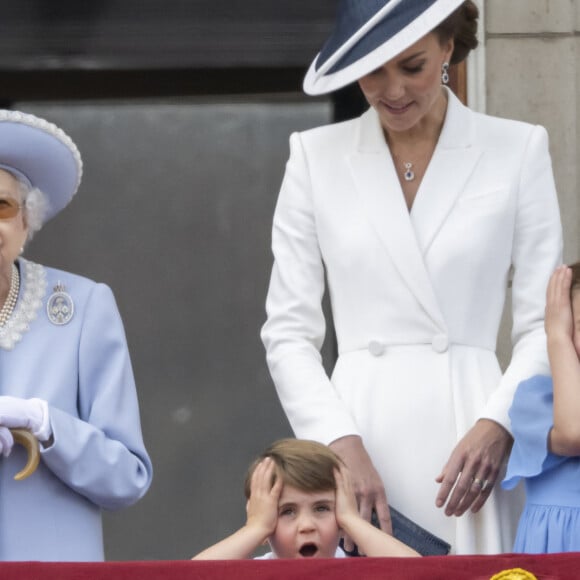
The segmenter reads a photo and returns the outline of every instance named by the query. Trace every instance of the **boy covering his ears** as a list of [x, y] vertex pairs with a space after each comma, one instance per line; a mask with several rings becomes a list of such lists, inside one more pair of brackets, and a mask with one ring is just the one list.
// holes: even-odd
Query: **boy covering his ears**
[[346, 557], [339, 545], [341, 534], [347, 534], [358, 546], [360, 551], [370, 557], [402, 557], [420, 555], [411, 548], [367, 522], [358, 513], [356, 500], [347, 468], [332, 450], [318, 442], [294, 439], [282, 439], [271, 445], [249, 468], [245, 484], [247, 523], [234, 533], [192, 558], [209, 560], [249, 558], [259, 546], [268, 541], [271, 551], [259, 559], [290, 558], [323, 558]]

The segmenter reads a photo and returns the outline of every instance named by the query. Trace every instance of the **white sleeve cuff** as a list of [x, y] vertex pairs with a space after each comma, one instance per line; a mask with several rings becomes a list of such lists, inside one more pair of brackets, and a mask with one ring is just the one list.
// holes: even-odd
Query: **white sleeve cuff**
[[47, 401], [38, 398], [34, 398], [29, 401], [35, 404], [35, 411], [38, 411], [32, 421], [32, 433], [41, 442], [47, 441], [52, 436], [52, 428], [50, 422], [49, 410]]

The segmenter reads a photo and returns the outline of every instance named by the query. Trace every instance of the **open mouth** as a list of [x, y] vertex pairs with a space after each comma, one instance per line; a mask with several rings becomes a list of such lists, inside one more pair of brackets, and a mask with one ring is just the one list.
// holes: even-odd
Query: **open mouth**
[[315, 556], [318, 551], [318, 549], [316, 545], [312, 543], [307, 543], [309, 544], [305, 544], [300, 548], [299, 552], [302, 557], [306, 558], [310, 558]]

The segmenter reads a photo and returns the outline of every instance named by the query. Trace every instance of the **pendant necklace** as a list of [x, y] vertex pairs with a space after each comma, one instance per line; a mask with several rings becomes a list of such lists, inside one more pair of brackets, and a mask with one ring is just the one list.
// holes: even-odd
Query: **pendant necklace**
[[412, 171], [413, 165], [411, 162], [406, 162], [404, 165], [405, 169], [404, 178], [407, 181], [413, 181], [415, 178], [415, 174], [413, 170]]

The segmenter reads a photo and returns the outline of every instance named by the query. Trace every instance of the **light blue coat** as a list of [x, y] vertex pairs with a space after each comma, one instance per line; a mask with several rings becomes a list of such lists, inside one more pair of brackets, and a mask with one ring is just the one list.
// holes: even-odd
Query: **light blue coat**
[[[21, 340], [10, 350], [0, 349], [0, 394], [27, 398], [36, 397], [48, 400], [54, 445], [42, 451], [39, 469], [29, 478], [19, 482], [13, 480], [14, 474], [24, 466], [26, 459], [24, 449], [16, 445], [9, 458], [0, 458], [0, 560], [85, 561], [103, 561], [101, 509], [114, 510], [132, 505], [145, 494], [152, 480], [152, 465], [142, 439], [137, 395], [123, 325], [111, 290], [105, 285], [58, 270], [46, 268], [47, 285], [42, 304]], [[68, 324], [58, 326], [50, 321], [46, 309], [46, 302], [59, 281], [74, 301], [74, 315]], [[26, 291], [27, 280], [22, 276], [19, 303]], [[20, 271], [25, 271], [26, 261], [20, 259]]]

